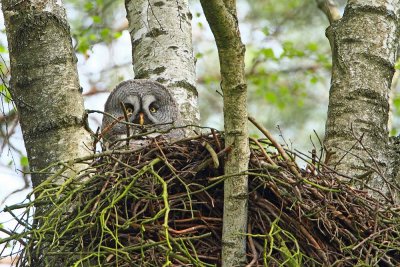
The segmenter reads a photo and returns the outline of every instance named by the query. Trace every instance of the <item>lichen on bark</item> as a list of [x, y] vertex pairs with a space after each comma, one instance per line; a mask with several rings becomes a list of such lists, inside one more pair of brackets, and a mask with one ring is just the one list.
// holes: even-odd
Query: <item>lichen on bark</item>
[[245, 79], [244, 64], [245, 47], [242, 43], [236, 13], [236, 1], [208, 0], [200, 0], [201, 4], [207, 20], [214, 35], [218, 50], [221, 73], [221, 88], [223, 92], [224, 125], [225, 133], [225, 146], [232, 148], [226, 159], [224, 167], [224, 171], [225, 175], [231, 176], [224, 181], [224, 212], [223, 216], [222, 251], [222, 266], [244, 266], [246, 259], [246, 244], [248, 197], [248, 177], [242, 173], [248, 169], [249, 153], [247, 117], [247, 88]]
[[371, 186], [381, 190], [395, 198], [395, 193], [385, 180], [394, 181], [391, 161], [388, 132], [389, 93], [395, 66], [399, 37], [399, 1], [363, 1], [355, 0], [348, 2], [343, 17], [339, 20], [333, 22], [326, 32], [332, 46], [333, 62], [328, 114], [326, 125], [325, 144], [330, 151], [330, 163], [336, 170], [349, 176], [360, 177]]
[[35, 187], [43, 181], [47, 175], [36, 173], [52, 163], [59, 161], [67, 161], [90, 153], [86, 147], [90, 142], [90, 135], [84, 128], [84, 113], [83, 98], [80, 92], [80, 88], [76, 65], [77, 60], [73, 50], [69, 27], [66, 17], [65, 10], [60, 1], [32, 1], [15, 3], [15, 1], [5, 0], [2, 5], [5, 20], [7, 37], [10, 54], [11, 79], [10, 84], [10, 92], [18, 110], [22, 130], [32, 175], [33, 186]]
[[198, 96], [195, 84], [195, 59], [193, 54], [191, 28], [191, 14], [189, 10], [187, 0], [167, 1], [143, 0], [126, 0], [125, 2], [129, 24], [129, 29], [131, 36], [133, 66], [135, 78], [146, 79], [153, 79], [165, 85], [169, 90], [176, 101], [181, 115], [183, 125], [198, 125], [200, 118], [198, 106]]

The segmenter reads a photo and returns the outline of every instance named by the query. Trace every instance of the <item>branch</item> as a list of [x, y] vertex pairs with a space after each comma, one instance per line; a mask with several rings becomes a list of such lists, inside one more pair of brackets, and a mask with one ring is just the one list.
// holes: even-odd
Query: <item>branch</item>
[[334, 0], [316, 0], [318, 8], [322, 10], [324, 12], [328, 19], [330, 24], [331, 24], [336, 21], [338, 21], [341, 17], [341, 16], [336, 3], [335, 4]]

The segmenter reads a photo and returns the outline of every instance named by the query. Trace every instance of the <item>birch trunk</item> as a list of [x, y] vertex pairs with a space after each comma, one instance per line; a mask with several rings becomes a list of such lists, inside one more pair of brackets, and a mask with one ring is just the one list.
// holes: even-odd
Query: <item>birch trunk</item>
[[328, 114], [326, 125], [325, 145], [333, 152], [329, 163], [335, 166], [337, 170], [345, 174], [361, 178], [371, 186], [388, 194], [390, 189], [385, 182], [383, 177], [390, 177], [390, 167], [388, 136], [388, 129], [389, 95], [394, 69], [399, 39], [399, 15], [400, 1], [396, 0], [381, 1], [369, 0], [353, 0], [348, 2], [343, 17], [328, 28], [327, 35], [331, 43], [333, 55], [333, 65]]
[[225, 139], [225, 146], [232, 148], [225, 162], [224, 170], [226, 175], [236, 175], [225, 180], [224, 185], [224, 207], [223, 222], [222, 245], [222, 266], [228, 267], [237, 266], [245, 266], [246, 258], [246, 244], [248, 197], [248, 179], [247, 175], [242, 175], [248, 168], [249, 154], [247, 116], [247, 89], [244, 70], [244, 64], [245, 46], [242, 44], [238, 24], [238, 20], [236, 14], [236, 1], [232, 0], [200, 0], [201, 4], [208, 22], [214, 35], [218, 49], [222, 80], [221, 85], [223, 96]]
[[187, 0], [166, 1], [154, 0], [125, 0], [129, 29], [131, 37], [133, 66], [136, 78], [152, 79], [164, 84], [170, 91], [177, 103], [184, 125], [198, 125], [200, 118], [198, 107], [198, 94], [195, 85], [195, 60], [193, 55], [191, 25], [192, 16], [189, 9]]
[[67, 161], [74, 158], [83, 156], [89, 153], [85, 146], [90, 144], [90, 135], [84, 128], [84, 109], [76, 67], [76, 59], [72, 45], [69, 26], [66, 19], [66, 13], [61, 1], [49, 0], [45, 1], [41, 0], [22, 1], [2, 0], [2, 9], [4, 13], [10, 58], [11, 72], [10, 92], [18, 110], [24, 140], [32, 173], [32, 182], [34, 188], [44, 180], [47, 176], [34, 173], [46, 167], [51, 163], [59, 161]]

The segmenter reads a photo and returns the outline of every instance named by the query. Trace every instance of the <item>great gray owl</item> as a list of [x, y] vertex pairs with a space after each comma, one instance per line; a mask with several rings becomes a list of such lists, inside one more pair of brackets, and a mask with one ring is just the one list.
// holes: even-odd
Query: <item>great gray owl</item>
[[[180, 126], [180, 118], [175, 101], [165, 86], [159, 83], [154, 81], [142, 79], [134, 79], [120, 82], [111, 93], [106, 102], [104, 111], [117, 119], [115, 119], [104, 113], [102, 124], [102, 134], [105, 140], [110, 143], [116, 140], [127, 136], [127, 126], [122, 122], [126, 121], [124, 113], [128, 116], [128, 121], [136, 125], [130, 125], [129, 130], [131, 136], [149, 132], [164, 132], [170, 129], [174, 126]], [[164, 135], [168, 139], [178, 139], [183, 136], [183, 131], [179, 129], [175, 129]], [[143, 138], [138, 138], [139, 140], [134, 140], [130, 143], [143, 144], [140, 140]]]

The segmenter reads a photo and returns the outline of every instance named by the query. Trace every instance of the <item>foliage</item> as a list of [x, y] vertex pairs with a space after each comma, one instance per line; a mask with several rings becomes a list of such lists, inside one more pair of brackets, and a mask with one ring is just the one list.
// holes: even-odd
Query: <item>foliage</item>
[[121, 29], [115, 28], [116, 21], [119, 17], [117, 8], [123, 4], [123, 1], [106, 0], [86, 1], [69, 0], [68, 3], [70, 7], [69, 15], [73, 18], [70, 21], [72, 28], [72, 35], [76, 42], [75, 48], [78, 53], [86, 54], [96, 43], [109, 43], [121, 36]]
[[[316, 129], [322, 136], [327, 107], [331, 62], [331, 54], [329, 43], [324, 35], [328, 22], [313, 1], [289, 0], [284, 2], [268, 1], [238, 1], [241, 32], [246, 46], [246, 73], [249, 95], [249, 114], [257, 115], [257, 119], [270, 129], [274, 129], [277, 124], [285, 131], [286, 135], [298, 145], [304, 148], [309, 133]], [[219, 81], [218, 69], [213, 67], [217, 56], [208, 37], [204, 21], [200, 17], [194, 16], [194, 31], [201, 31], [202, 38], [194, 41], [195, 49], [201, 56], [198, 61], [198, 81], [200, 93], [200, 104], [203, 124], [221, 128], [222, 124], [215, 124], [215, 121], [222, 120], [222, 109], [218, 102], [222, 100], [215, 90], [219, 88]], [[196, 22], [201, 23], [202, 27], [198, 27]]]

